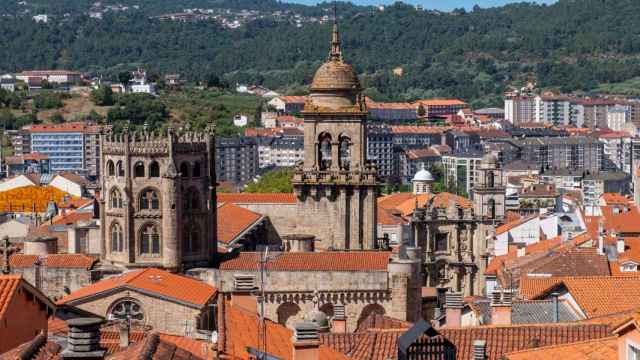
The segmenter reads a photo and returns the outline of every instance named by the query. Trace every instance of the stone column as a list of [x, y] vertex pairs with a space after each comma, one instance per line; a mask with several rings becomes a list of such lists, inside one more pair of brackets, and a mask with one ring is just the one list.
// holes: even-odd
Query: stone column
[[[338, 139], [332, 139], [331, 146], [331, 155], [332, 161], [330, 170], [338, 170], [339, 168], [339, 141], [336, 140]], [[339, 135], [334, 135], [337, 136]]]
[[350, 233], [349, 239], [350, 243], [350, 249], [363, 249], [364, 245], [362, 241], [362, 233], [361, 233], [363, 206], [361, 196], [361, 188], [353, 188], [353, 194], [351, 197], [350, 206], [351, 214], [349, 228], [345, 229]]
[[[128, 258], [123, 260], [126, 261], [130, 264], [135, 263], [136, 257], [136, 241], [135, 230], [133, 222], [133, 218], [135, 202], [135, 195], [133, 191], [131, 177], [129, 133], [128, 128], [125, 128], [123, 136], [124, 144], [124, 155], [123, 164], [125, 176], [124, 183], [123, 206], [125, 211], [124, 220], [124, 250]], [[116, 175], [119, 176], [117, 167], [116, 169]]]
[[162, 194], [161, 201], [162, 217], [161, 221], [162, 263], [165, 268], [172, 270], [178, 270], [181, 264], [181, 253], [182, 241], [178, 227], [179, 225], [177, 220], [181, 212], [177, 210], [182, 208], [181, 200], [181, 195], [178, 188], [176, 179], [165, 175], [162, 181]]
[[[363, 202], [364, 209], [363, 210], [363, 240], [365, 249], [373, 249], [376, 247], [377, 229], [377, 212], [376, 189], [373, 187], [368, 187], [364, 189], [365, 196]], [[403, 241], [403, 238], [398, 240]]]
[[338, 187], [336, 199], [337, 203], [337, 217], [336, 215], [337, 222], [334, 227], [333, 231], [334, 235], [334, 245], [339, 248], [344, 249], [350, 246], [349, 232], [348, 232], [350, 221], [350, 213], [348, 203], [347, 189], [343, 187]]

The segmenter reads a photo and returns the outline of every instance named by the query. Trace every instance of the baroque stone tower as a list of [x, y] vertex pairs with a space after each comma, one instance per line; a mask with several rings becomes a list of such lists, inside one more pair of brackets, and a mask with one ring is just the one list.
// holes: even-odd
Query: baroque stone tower
[[366, 160], [367, 122], [367, 110], [358, 79], [352, 67], [343, 60], [338, 25], [334, 23], [331, 48], [328, 60], [317, 70], [310, 88], [310, 94], [303, 109], [305, 155], [303, 164], [296, 169], [293, 179], [294, 190], [297, 196], [300, 217], [298, 227], [304, 232], [316, 235], [320, 242], [319, 247], [339, 249], [371, 249], [376, 247], [376, 199], [377, 169]]
[[503, 182], [502, 170], [497, 159], [493, 154], [489, 153], [484, 156], [481, 161], [477, 182], [473, 190], [473, 196], [475, 213], [483, 219], [498, 221], [503, 221], [505, 216], [505, 186]]
[[214, 128], [211, 124], [205, 133], [186, 132], [178, 134], [170, 127], [165, 135], [159, 135], [152, 132], [131, 132], [126, 127], [122, 134], [102, 134], [101, 164], [105, 167], [101, 173], [102, 196], [100, 202], [100, 213], [102, 237], [101, 256], [103, 263], [129, 268], [154, 266], [176, 271], [195, 266], [207, 266], [213, 263], [217, 248], [216, 229], [215, 146]]

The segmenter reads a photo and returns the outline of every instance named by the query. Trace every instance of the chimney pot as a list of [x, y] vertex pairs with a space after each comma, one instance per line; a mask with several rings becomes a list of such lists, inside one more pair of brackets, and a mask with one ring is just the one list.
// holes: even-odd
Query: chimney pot
[[445, 304], [446, 326], [449, 327], [457, 327], [461, 326], [461, 320], [463, 304], [463, 298], [462, 293], [458, 292], [447, 292], [445, 295]]
[[100, 327], [103, 322], [101, 318], [75, 318], [67, 321], [69, 329], [68, 338], [68, 346], [61, 354], [63, 359], [73, 359], [86, 360], [103, 359], [105, 355], [105, 350], [100, 347]]
[[295, 325], [293, 351], [293, 360], [319, 360], [319, 347], [320, 345], [318, 328], [316, 324], [308, 322], [302, 322]]
[[473, 360], [485, 360], [486, 358], [486, 341], [484, 340], [475, 340], [473, 343]]

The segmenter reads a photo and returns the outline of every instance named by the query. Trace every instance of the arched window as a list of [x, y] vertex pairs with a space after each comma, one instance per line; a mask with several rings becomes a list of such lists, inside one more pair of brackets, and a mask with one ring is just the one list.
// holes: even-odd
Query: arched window
[[145, 319], [143, 310], [140, 304], [136, 301], [132, 299], [121, 299], [123, 300], [118, 300], [115, 304], [111, 306], [108, 317], [109, 320], [113, 320], [132, 321], [136, 323], [144, 323]]
[[116, 165], [117, 171], [117, 176], [124, 177], [125, 175], [124, 167], [122, 161], [118, 161]]
[[149, 169], [149, 177], [153, 178], [160, 177], [160, 167], [157, 161], [154, 161], [150, 164]]
[[111, 252], [122, 252], [124, 249], [123, 233], [122, 228], [120, 224], [114, 221], [111, 226], [110, 234], [111, 238]]
[[345, 136], [340, 136], [339, 141], [339, 164], [341, 169], [345, 170], [349, 170], [351, 163], [350, 165], [351, 160], [350, 141], [349, 137]]
[[183, 247], [185, 253], [196, 253], [200, 251], [200, 233], [199, 229], [197, 225], [193, 225], [185, 227], [183, 237]]
[[113, 162], [114, 161], [109, 160], [107, 163], [107, 172], [108, 176], [115, 176], [115, 166]]
[[143, 227], [140, 234], [140, 253], [147, 255], [156, 255], [160, 254], [160, 234], [156, 225], [152, 224], [148, 224]]
[[147, 189], [142, 192], [140, 196], [140, 209], [148, 209], [155, 210], [159, 209], [159, 197], [157, 192], [151, 189]]
[[144, 163], [140, 161], [136, 163], [134, 167], [134, 177], [144, 177], [145, 175], [145, 170]]
[[490, 188], [494, 188], [495, 184], [494, 173], [491, 171], [487, 173], [487, 186]]
[[181, 177], [185, 178], [189, 177], [189, 167], [188, 163], [184, 162], [180, 164], [180, 171]]
[[123, 207], [123, 200], [122, 195], [119, 189], [114, 187], [111, 191], [110, 196], [110, 207], [113, 209], [119, 209]]
[[321, 133], [318, 139], [318, 162], [320, 170], [326, 170], [330, 168], [332, 163], [332, 152], [331, 135], [327, 133]]
[[200, 177], [201, 175], [201, 167], [200, 163], [196, 161], [197, 162], [194, 162], [192, 170], [192, 176], [195, 177]]
[[488, 204], [488, 212], [489, 216], [491, 219], [495, 219], [496, 215], [496, 207], [495, 200], [493, 199], [489, 199]]

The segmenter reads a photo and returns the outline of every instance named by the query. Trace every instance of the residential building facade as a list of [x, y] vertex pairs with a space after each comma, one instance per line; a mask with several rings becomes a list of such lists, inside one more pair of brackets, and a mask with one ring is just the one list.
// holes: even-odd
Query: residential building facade
[[218, 176], [218, 181], [229, 181], [238, 184], [244, 184], [251, 180], [256, 176], [259, 165], [258, 149], [258, 145], [255, 138], [249, 137], [241, 137], [237, 138], [216, 138], [216, 172]]

